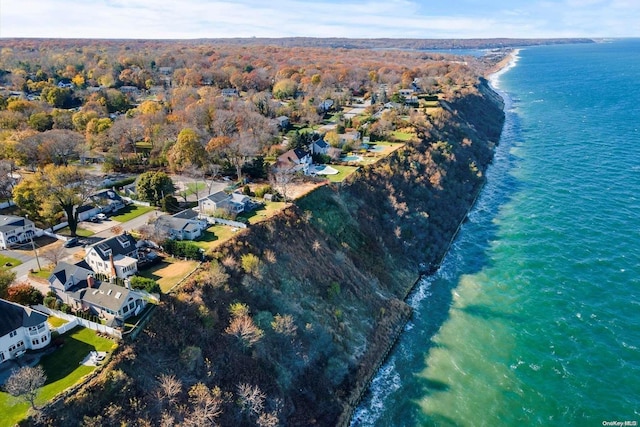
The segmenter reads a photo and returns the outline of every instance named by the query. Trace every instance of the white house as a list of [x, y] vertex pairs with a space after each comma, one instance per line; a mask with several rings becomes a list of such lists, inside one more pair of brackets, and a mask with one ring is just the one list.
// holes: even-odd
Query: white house
[[323, 138], [319, 138], [318, 140], [313, 141], [311, 148], [312, 148], [312, 154], [322, 154], [326, 155], [328, 151], [329, 145]]
[[202, 232], [208, 227], [208, 222], [205, 220], [198, 219], [198, 213], [191, 209], [188, 209], [172, 215], [163, 215], [157, 218], [154, 224], [156, 229], [161, 232], [166, 234], [169, 238], [177, 240], [194, 240], [201, 236]]
[[290, 125], [290, 119], [286, 116], [280, 116], [276, 118], [276, 119], [278, 126], [281, 130], [286, 130]]
[[239, 96], [238, 90], [234, 88], [225, 88], [221, 90], [221, 94], [226, 97], [235, 97]]
[[64, 262], [59, 262], [49, 278], [50, 287], [63, 302], [76, 310], [88, 310], [104, 319], [117, 323], [139, 312], [147, 304], [142, 292], [108, 282], [99, 280], [94, 277], [94, 273], [85, 262], [85, 260], [75, 264], [71, 264]]
[[138, 249], [136, 246], [136, 240], [130, 235], [125, 233], [97, 243], [87, 248], [86, 251], [85, 261], [94, 272], [104, 274], [110, 277], [116, 277], [124, 279], [137, 273]]
[[60, 260], [48, 278], [50, 289], [56, 293], [59, 299], [71, 306], [71, 303], [66, 292], [72, 292], [78, 289], [88, 286], [87, 277], [94, 275], [94, 271], [90, 267], [85, 261], [81, 261], [75, 264], [71, 264]]
[[27, 350], [35, 350], [40, 349], [49, 344], [51, 338], [50, 331], [47, 321], [47, 315], [16, 303], [0, 299], [0, 363], [18, 357]]
[[288, 151], [279, 156], [276, 163], [275, 168], [279, 170], [284, 170], [292, 172], [296, 172], [300, 171], [307, 175], [309, 171], [309, 167], [312, 163], [311, 153], [300, 148], [296, 148]]
[[105, 281], [96, 280], [93, 276], [89, 276], [87, 282], [87, 287], [80, 289], [73, 294], [82, 309], [87, 309], [102, 318], [109, 319], [108, 325], [113, 325], [119, 323], [127, 318], [137, 314], [145, 307], [146, 301], [141, 292]]
[[243, 197], [233, 196], [238, 193], [228, 194], [220, 190], [219, 192], [213, 193], [203, 198], [198, 201], [198, 206], [200, 214], [211, 214], [218, 210], [225, 210], [232, 213], [240, 213], [244, 211], [246, 201]]
[[28, 219], [16, 216], [8, 215], [0, 215], [0, 249], [6, 249], [15, 244], [28, 242], [35, 235], [35, 226], [33, 222]]

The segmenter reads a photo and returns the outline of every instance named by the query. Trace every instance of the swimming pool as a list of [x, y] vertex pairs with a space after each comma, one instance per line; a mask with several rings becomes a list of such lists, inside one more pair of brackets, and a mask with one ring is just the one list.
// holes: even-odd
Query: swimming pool
[[340, 158], [342, 161], [349, 162], [355, 162], [362, 161], [362, 157], [357, 155], [350, 155], [348, 156], [343, 156]]

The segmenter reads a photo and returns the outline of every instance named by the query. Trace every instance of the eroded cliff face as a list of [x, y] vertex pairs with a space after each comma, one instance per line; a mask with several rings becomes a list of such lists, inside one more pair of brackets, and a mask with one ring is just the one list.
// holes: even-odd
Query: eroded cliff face
[[[53, 424], [104, 415], [106, 407], [116, 405], [129, 420], [147, 419], [155, 426], [165, 415], [178, 423], [192, 418], [198, 403], [188, 391], [194, 384], [202, 383], [219, 398], [220, 412], [213, 418], [221, 425], [254, 425], [261, 416], [264, 423], [271, 414], [284, 426], [345, 425], [365, 388], [410, 315], [411, 310], [403, 301], [421, 274], [436, 268], [483, 185], [485, 172], [500, 134], [504, 116], [501, 101], [484, 83], [464, 96], [450, 100], [419, 129], [420, 141], [411, 143], [375, 165], [364, 167], [347, 184], [321, 187], [273, 219], [249, 228], [219, 250], [218, 258], [174, 295], [169, 295], [157, 309], [145, 332], [134, 342], [123, 346], [111, 365], [118, 376], [102, 375], [65, 406], [48, 413]], [[181, 391], [170, 401], [164, 402], [158, 380], [160, 373], [181, 379]], [[263, 396], [260, 405], [248, 407], [239, 391], [243, 383], [259, 389]], [[247, 323], [244, 331], [232, 334], [231, 327], [242, 315]], [[252, 269], [245, 264], [252, 257]]]

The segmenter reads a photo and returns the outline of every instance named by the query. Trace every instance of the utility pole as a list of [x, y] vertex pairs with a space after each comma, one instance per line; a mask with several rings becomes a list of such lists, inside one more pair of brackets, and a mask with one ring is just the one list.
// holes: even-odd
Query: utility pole
[[38, 270], [41, 271], [42, 269], [40, 264], [36, 247], [32, 235], [30, 235], [31, 245], [32, 243], [32, 248], [34, 251], [34, 252], [38, 267]]
[[[33, 239], [33, 234], [29, 234], [29, 237], [31, 242], [32, 248], [34, 252], [38, 267], [38, 271], [41, 271], [42, 269], [39, 260], [37, 251], [34, 240]], [[28, 215], [25, 215], [25, 216], [28, 221]]]

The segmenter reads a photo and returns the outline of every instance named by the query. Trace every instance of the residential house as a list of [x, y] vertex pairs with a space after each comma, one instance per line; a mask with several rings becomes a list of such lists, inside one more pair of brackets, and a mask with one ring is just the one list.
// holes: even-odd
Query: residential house
[[34, 236], [36, 229], [34, 223], [28, 219], [11, 215], [0, 215], [0, 249], [6, 249], [13, 245], [28, 242]]
[[109, 320], [112, 324], [120, 322], [140, 311], [147, 304], [142, 292], [114, 284], [108, 281], [100, 281], [94, 277], [94, 273], [85, 261], [74, 264], [59, 262], [49, 278], [50, 287], [63, 302], [76, 310], [87, 310], [100, 317]]
[[120, 92], [124, 93], [125, 94], [130, 94], [135, 95], [139, 94], [140, 91], [138, 87], [134, 86], [126, 85], [119, 87]]
[[203, 198], [198, 201], [198, 209], [201, 214], [211, 214], [219, 210], [225, 210], [231, 213], [240, 213], [244, 211], [246, 201], [242, 197], [234, 196], [236, 193], [228, 194], [222, 191], [218, 191]]
[[319, 138], [319, 139], [312, 142], [311, 148], [312, 154], [321, 154], [326, 155], [328, 151], [329, 145], [323, 138]]
[[0, 363], [18, 357], [27, 350], [35, 350], [40, 349], [49, 344], [51, 338], [50, 331], [47, 321], [48, 316], [40, 312], [13, 302], [0, 299]]
[[154, 223], [156, 230], [165, 234], [171, 239], [180, 240], [194, 240], [201, 236], [202, 232], [208, 227], [208, 222], [198, 218], [198, 213], [191, 209], [188, 209], [173, 215], [161, 215]]
[[125, 203], [121, 196], [114, 191], [109, 189], [105, 189], [91, 195], [90, 198], [96, 205], [101, 207], [101, 212], [106, 213], [111, 212], [115, 212], [125, 207]]
[[70, 80], [66, 80], [64, 81], [59, 81], [57, 85], [60, 88], [73, 88], [73, 84]]
[[88, 287], [87, 278], [94, 275], [94, 270], [83, 260], [75, 264], [71, 264], [63, 261], [58, 262], [48, 279], [50, 289], [66, 304], [71, 305], [71, 302], [68, 297], [67, 292], [72, 292], [78, 289]]
[[304, 150], [300, 148], [296, 148], [288, 151], [279, 156], [275, 165], [275, 168], [279, 170], [284, 170], [292, 172], [296, 172], [300, 171], [307, 175], [309, 171], [309, 167], [312, 163], [311, 152]]
[[173, 73], [173, 69], [172, 67], [168, 67], [164, 66], [166, 67], [159, 67], [158, 70], [160, 73], [166, 76], [167, 76]]
[[413, 104], [418, 103], [418, 100], [415, 89], [411, 88], [407, 89], [400, 89], [399, 91], [399, 95], [401, 95], [404, 99], [406, 104]]
[[129, 317], [136, 315], [145, 307], [146, 301], [142, 292], [108, 282], [96, 280], [93, 276], [89, 276], [87, 282], [87, 287], [80, 289], [74, 293], [82, 309], [87, 309], [102, 318], [109, 319], [107, 325], [111, 326], [116, 325]]
[[221, 92], [222, 96], [229, 97], [235, 97], [239, 96], [238, 90], [234, 88], [225, 88], [221, 90]]
[[290, 125], [290, 119], [286, 116], [280, 116], [276, 118], [276, 119], [279, 129], [284, 130], [288, 129]]
[[107, 239], [90, 246], [86, 250], [85, 260], [90, 267], [94, 272], [103, 274], [109, 277], [115, 277], [123, 279], [135, 274], [137, 272], [138, 252], [135, 239], [128, 233], [123, 234]]
[[318, 111], [322, 114], [326, 113], [327, 112], [331, 109], [332, 109], [334, 105], [334, 101], [331, 99], [327, 99], [323, 101], [318, 105]]
[[338, 136], [340, 145], [349, 144], [353, 146], [358, 145], [360, 142], [361, 135], [359, 131], [355, 130], [351, 130], [353, 131], [346, 132], [343, 134], [339, 134]]

